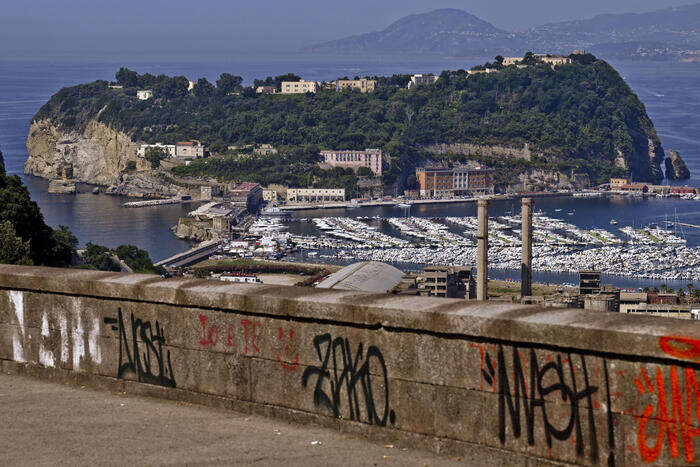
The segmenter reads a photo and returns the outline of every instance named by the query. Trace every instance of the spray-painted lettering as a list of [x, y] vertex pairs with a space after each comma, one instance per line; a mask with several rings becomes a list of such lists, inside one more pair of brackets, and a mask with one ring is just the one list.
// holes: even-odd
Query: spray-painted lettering
[[[111, 324], [113, 330], [118, 332], [119, 340], [119, 362], [117, 378], [125, 379], [130, 376], [140, 382], [169, 387], [177, 387], [172, 367], [169, 350], [165, 351], [163, 347], [166, 343], [164, 331], [156, 320], [154, 327], [150, 322], [145, 322], [131, 314], [130, 319], [131, 325], [127, 328], [124, 323], [122, 309], [118, 308], [118, 318], [104, 317], [105, 324]], [[139, 347], [139, 336], [143, 347]]]
[[[353, 357], [352, 349], [347, 338], [332, 338], [331, 334], [322, 334], [314, 337], [313, 344], [316, 350], [320, 365], [307, 367], [302, 376], [302, 387], [306, 388], [311, 378], [316, 377], [314, 392], [314, 404], [328, 410], [337, 418], [342, 416], [341, 409], [343, 401], [342, 395], [344, 391], [348, 408], [346, 412], [349, 419], [361, 421], [386, 427], [388, 421], [395, 424], [395, 412], [390, 409], [389, 380], [383, 355], [376, 346], [369, 346], [365, 355], [363, 343], [360, 343]], [[383, 392], [383, 397], [377, 402], [372, 379], [372, 373], [380, 375], [379, 392]], [[360, 403], [361, 399], [364, 403], [364, 415]], [[374, 361], [375, 368], [370, 367]], [[383, 410], [379, 409], [383, 403]]]

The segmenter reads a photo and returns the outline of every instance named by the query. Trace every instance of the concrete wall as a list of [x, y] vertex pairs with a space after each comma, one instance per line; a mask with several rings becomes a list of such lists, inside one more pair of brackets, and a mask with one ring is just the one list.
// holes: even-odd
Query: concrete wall
[[700, 322], [571, 310], [546, 310], [513, 304], [486, 304], [454, 300], [190, 280], [164, 280], [151, 276], [0, 265], [0, 361], [4, 370], [58, 380], [287, 418], [362, 434], [377, 440], [400, 441], [481, 464], [531, 465], [552, 462], [630, 465], [652, 462], [683, 464], [697, 462], [700, 449], [700, 387], [697, 383], [700, 353]]

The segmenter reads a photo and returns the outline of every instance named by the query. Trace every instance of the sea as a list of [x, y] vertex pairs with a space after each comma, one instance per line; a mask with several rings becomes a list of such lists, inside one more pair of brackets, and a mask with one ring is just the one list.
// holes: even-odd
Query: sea
[[[8, 172], [20, 175], [41, 209], [47, 223], [53, 226], [66, 225], [79, 237], [81, 244], [92, 242], [112, 247], [127, 243], [146, 249], [154, 260], [163, 259], [188, 248], [190, 244], [174, 237], [170, 229], [193, 205], [173, 205], [136, 209], [121, 208], [124, 198], [91, 193], [92, 187], [81, 184], [77, 195], [48, 195], [48, 181], [23, 174], [23, 166], [27, 157], [26, 140], [31, 118], [50, 97], [63, 87], [100, 79], [111, 80], [121, 65], [142, 73], [183, 75], [193, 80], [203, 76], [213, 83], [223, 71], [241, 76], [247, 84], [257, 79], [291, 72], [313, 80], [330, 80], [340, 76], [387, 75], [402, 73], [439, 73], [446, 69], [465, 69], [484, 62], [485, 58], [468, 59], [454, 58], [386, 58], [288, 55], [281, 57], [245, 57], [222, 61], [197, 62], [127, 61], [0, 61], [0, 145]], [[700, 63], [610, 60], [645, 105], [665, 149], [676, 149], [686, 162], [692, 174], [691, 179], [681, 183], [700, 187]], [[612, 230], [627, 225], [643, 226], [666, 219], [692, 225], [700, 225], [700, 201], [653, 198], [566, 198], [537, 199], [536, 208], [553, 217], [560, 217], [561, 212], [574, 212], [566, 221], [581, 227], [598, 227]], [[414, 207], [411, 215], [433, 217], [474, 215], [476, 208], [472, 203]], [[385, 216], [400, 215], [394, 208], [362, 208], [353, 210], [307, 211], [296, 215], [302, 217], [349, 215], [354, 216]], [[681, 233], [691, 246], [700, 246], [700, 229], [686, 226]], [[495, 202], [491, 209], [493, 216], [518, 209], [513, 202]], [[554, 274], [538, 277], [543, 282], [569, 282], [573, 278]], [[610, 219], [618, 220], [617, 228], [610, 225]], [[619, 285], [637, 285], [621, 281]]]

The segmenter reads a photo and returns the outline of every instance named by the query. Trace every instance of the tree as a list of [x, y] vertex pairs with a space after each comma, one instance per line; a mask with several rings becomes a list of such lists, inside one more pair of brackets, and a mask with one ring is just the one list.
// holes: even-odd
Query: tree
[[529, 51], [524, 56], [522, 63], [526, 65], [533, 65], [537, 63], [538, 61], [534, 54], [533, 53]]
[[198, 97], [210, 97], [214, 93], [215, 89], [213, 85], [205, 78], [199, 78], [197, 82], [194, 86], [193, 91], [194, 95]]
[[70, 266], [73, 262], [73, 261], [79, 241], [77, 237], [71, 232], [67, 226], [60, 225], [58, 230], [53, 230], [52, 235], [54, 245], [52, 253], [54, 266], [65, 267]]
[[367, 167], [363, 167], [360, 167], [357, 172], [357, 175], [361, 177], [371, 177], [373, 176], [373, 172]]
[[117, 83], [125, 87], [134, 87], [138, 86], [139, 74], [136, 72], [128, 69], [124, 67], [121, 67], [115, 76]]
[[89, 265], [98, 270], [118, 272], [121, 271], [120, 265], [115, 262], [111, 255], [109, 248], [88, 242], [83, 253], [83, 257]]
[[222, 73], [216, 83], [217, 90], [220, 94], [225, 95], [235, 92], [240, 91], [242, 88], [241, 84], [243, 80], [240, 76], [234, 76], [228, 73]]
[[22, 240], [16, 233], [11, 223], [7, 221], [0, 223], [0, 263], [22, 265], [33, 265], [30, 252], [30, 242]]
[[130, 267], [134, 272], [139, 273], [153, 274], [154, 273], [162, 275], [166, 273], [165, 269], [161, 266], [154, 266], [148, 252], [133, 245], [120, 245], [115, 251], [116, 255]]
[[161, 161], [167, 158], [167, 154], [164, 148], [155, 146], [151, 146], [146, 148], [144, 156], [145, 159], [150, 162], [152, 169], [157, 169], [160, 165]]

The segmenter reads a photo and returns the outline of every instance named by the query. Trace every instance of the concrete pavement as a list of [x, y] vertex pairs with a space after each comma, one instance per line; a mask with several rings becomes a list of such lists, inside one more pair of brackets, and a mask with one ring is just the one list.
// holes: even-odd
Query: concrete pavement
[[0, 457], [2, 465], [106, 465], [283, 465], [288, 466], [365, 465], [438, 466], [457, 465], [459, 460], [441, 457], [422, 451], [411, 450], [404, 446], [390, 446], [321, 428], [291, 424], [257, 416], [252, 416], [188, 404], [92, 390], [42, 381], [37, 379], [0, 373]]

